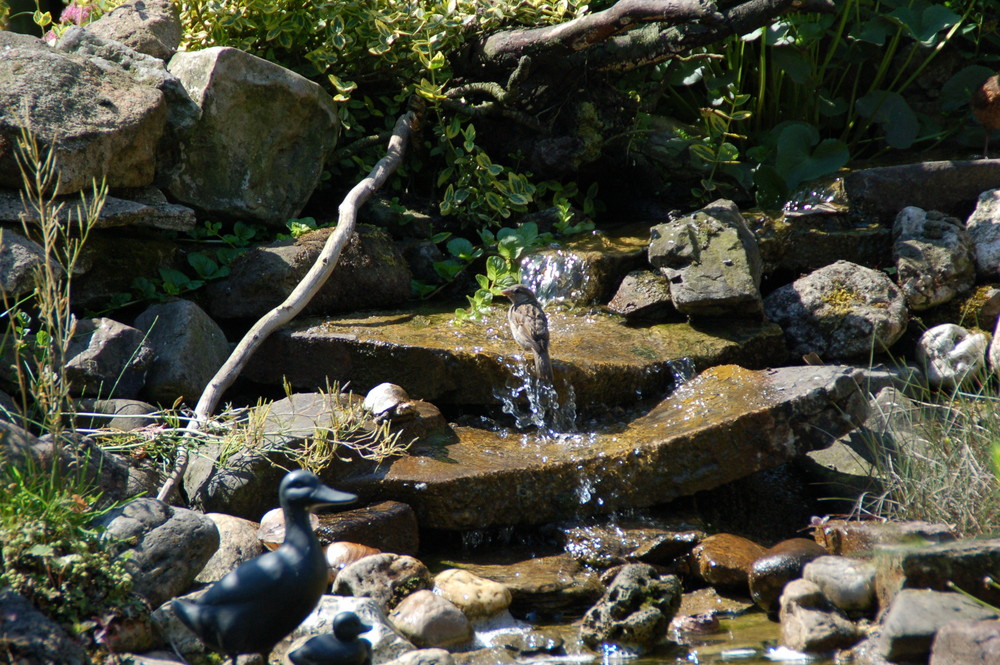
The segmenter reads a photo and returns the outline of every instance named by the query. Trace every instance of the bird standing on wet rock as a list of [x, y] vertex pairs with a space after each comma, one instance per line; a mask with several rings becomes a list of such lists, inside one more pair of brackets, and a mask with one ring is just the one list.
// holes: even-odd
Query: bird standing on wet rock
[[991, 133], [1000, 128], [1000, 73], [985, 80], [982, 85], [974, 90], [971, 101], [971, 107], [976, 118], [984, 126], [985, 137], [983, 157], [988, 158], [988, 149]]
[[512, 304], [508, 312], [508, 320], [514, 340], [522, 349], [533, 352], [536, 377], [550, 385], [553, 385], [553, 374], [549, 351], [549, 333], [546, 315], [534, 294], [526, 285], [518, 284], [501, 292], [510, 299]]
[[205, 594], [195, 601], [176, 599], [171, 604], [178, 618], [208, 646], [235, 660], [238, 654], [258, 653], [266, 660], [273, 647], [299, 625], [313, 610], [327, 587], [328, 571], [324, 552], [309, 523], [309, 512], [323, 507], [353, 503], [358, 497], [326, 487], [314, 474], [300, 469], [288, 473], [280, 484], [279, 496], [285, 522], [285, 539], [280, 547], [243, 564], [212, 585]]

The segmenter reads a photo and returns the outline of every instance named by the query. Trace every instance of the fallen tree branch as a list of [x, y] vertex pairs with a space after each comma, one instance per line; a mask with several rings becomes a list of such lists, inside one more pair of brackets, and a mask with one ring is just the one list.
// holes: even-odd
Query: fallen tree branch
[[[266, 314], [252, 326], [205, 388], [196, 406], [194, 416], [186, 428], [185, 438], [202, 428], [214, 411], [223, 393], [234, 382], [253, 353], [270, 334], [293, 319], [310, 301], [326, 281], [336, 265], [342, 250], [354, 232], [358, 210], [385, 182], [401, 163], [405, 148], [416, 121], [416, 115], [411, 110], [397, 120], [385, 156], [377, 163], [368, 176], [359, 182], [346, 196], [340, 205], [338, 222], [312, 267], [284, 302]], [[166, 502], [171, 499], [188, 464], [189, 450], [183, 445], [179, 448], [173, 471], [160, 489], [157, 498]]]
[[522, 29], [499, 32], [489, 36], [480, 44], [476, 59], [492, 66], [513, 67], [520, 57], [540, 52], [552, 54], [577, 52], [603, 42], [616, 35], [634, 29], [640, 25], [653, 22], [681, 23], [691, 21], [703, 21], [714, 23], [722, 19], [714, 4], [707, 0], [621, 0], [604, 11], [588, 14], [564, 23], [540, 28]]

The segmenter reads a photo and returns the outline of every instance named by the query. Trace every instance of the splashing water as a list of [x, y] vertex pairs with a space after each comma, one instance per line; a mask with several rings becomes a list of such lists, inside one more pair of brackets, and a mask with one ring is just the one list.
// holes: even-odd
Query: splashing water
[[787, 216], [802, 215], [815, 212], [842, 212], [847, 210], [843, 178], [836, 178], [824, 186], [796, 191], [785, 205], [783, 210]]
[[559, 250], [529, 255], [523, 259], [520, 271], [521, 281], [531, 289], [541, 301], [563, 301], [582, 302], [590, 299], [590, 292], [593, 288], [591, 270], [586, 268], [584, 259], [580, 255]]
[[576, 423], [575, 389], [567, 382], [562, 383], [563, 398], [554, 386], [544, 384], [536, 378], [528, 362], [522, 357], [501, 360], [511, 371], [510, 378], [505, 385], [494, 387], [493, 394], [501, 403], [503, 412], [513, 416], [517, 429], [525, 429], [533, 426], [541, 432], [549, 435], [575, 431]]

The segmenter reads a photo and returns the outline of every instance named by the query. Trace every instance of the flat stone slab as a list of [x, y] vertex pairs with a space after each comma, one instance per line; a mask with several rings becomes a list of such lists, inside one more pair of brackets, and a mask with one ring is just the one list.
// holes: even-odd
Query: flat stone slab
[[[401, 385], [412, 397], [442, 404], [500, 405], [522, 386], [529, 362], [511, 337], [506, 320], [506, 307], [494, 307], [486, 321], [455, 324], [452, 310], [376, 313], [307, 321], [284, 328], [268, 338], [241, 375], [254, 382], [280, 386], [285, 377], [297, 391], [323, 389], [330, 382], [350, 383], [351, 390], [361, 394], [386, 381]], [[749, 320], [734, 326], [732, 319], [693, 323], [666, 323], [639, 328], [626, 325], [620, 317], [597, 313], [586, 315], [570, 314], [551, 307], [548, 313], [552, 356], [557, 388], [564, 397], [571, 386], [577, 406], [631, 404], [641, 397], [662, 396], [673, 386], [681, 362], [688, 358], [697, 370], [730, 362], [755, 369], [783, 364], [786, 354], [781, 329], [775, 324]]]
[[754, 371], [731, 365], [711, 368], [681, 387], [647, 414], [615, 432], [544, 436], [456, 427], [457, 443], [417, 443], [408, 454], [376, 468], [354, 463], [338, 467], [334, 476], [326, 479], [339, 489], [355, 492], [368, 501], [393, 499], [413, 506], [422, 528], [461, 530], [516, 524], [537, 524], [655, 504], [716, 487], [760, 470], [778, 465], [806, 451], [826, 445], [861, 421], [868, 408], [858, 384], [861, 375], [855, 368], [839, 366], [806, 366]]

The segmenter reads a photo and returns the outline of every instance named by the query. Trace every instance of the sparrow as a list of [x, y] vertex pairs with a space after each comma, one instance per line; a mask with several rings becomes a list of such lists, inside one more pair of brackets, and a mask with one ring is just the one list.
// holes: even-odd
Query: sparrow
[[988, 148], [991, 133], [995, 130], [1000, 129], [1000, 73], [988, 78], [977, 88], [972, 92], [971, 107], [976, 118], [985, 129], [984, 158], [988, 158]]
[[551, 361], [549, 355], [549, 334], [546, 315], [534, 294], [528, 287], [522, 284], [517, 284], [501, 292], [511, 300], [512, 304], [508, 312], [508, 322], [515, 341], [522, 349], [533, 352], [536, 377], [553, 386], [553, 375]]

